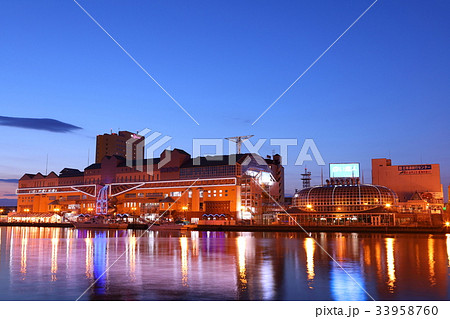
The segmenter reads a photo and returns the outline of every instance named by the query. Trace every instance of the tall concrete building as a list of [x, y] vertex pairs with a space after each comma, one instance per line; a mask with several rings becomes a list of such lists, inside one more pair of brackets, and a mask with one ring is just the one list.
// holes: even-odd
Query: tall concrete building
[[272, 173], [277, 183], [273, 189], [270, 194], [276, 201], [282, 205], [284, 205], [285, 200], [284, 193], [285, 195], [284, 180], [284, 168], [282, 164], [282, 157], [278, 154], [272, 156], [268, 156], [265, 160], [268, 165], [272, 171]]
[[[115, 155], [134, 160], [138, 158], [143, 159], [144, 155], [145, 146], [143, 142], [145, 138], [134, 133], [127, 131], [120, 131], [117, 133], [105, 134], [101, 135], [97, 135], [96, 144], [96, 163], [100, 163], [105, 156], [111, 156]], [[127, 154], [127, 141], [129, 143], [130, 153], [131, 154]]]
[[419, 211], [430, 210], [433, 212], [442, 211], [443, 203], [443, 187], [441, 183], [440, 172], [440, 168], [439, 164], [398, 165], [392, 165], [391, 159], [382, 158], [372, 159], [372, 184], [386, 186], [398, 194], [399, 202], [403, 206], [404, 210], [411, 211]]

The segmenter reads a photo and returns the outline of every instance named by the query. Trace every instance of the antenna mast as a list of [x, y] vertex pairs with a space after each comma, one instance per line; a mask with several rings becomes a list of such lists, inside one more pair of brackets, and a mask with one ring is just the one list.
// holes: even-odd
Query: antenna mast
[[244, 141], [249, 139], [255, 135], [245, 135], [247, 136], [242, 136], [230, 137], [224, 138], [230, 141], [235, 142], [237, 145], [237, 154], [241, 154], [241, 146], [243, 142]]
[[301, 174], [302, 178], [301, 179], [303, 183], [303, 189], [305, 188], [309, 188], [311, 184], [311, 172], [307, 171], [307, 168], [305, 168], [305, 172]]

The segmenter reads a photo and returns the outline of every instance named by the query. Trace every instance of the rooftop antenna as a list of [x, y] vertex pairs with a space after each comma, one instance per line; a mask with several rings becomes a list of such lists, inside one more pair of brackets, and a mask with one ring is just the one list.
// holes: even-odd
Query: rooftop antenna
[[361, 168], [361, 173], [362, 177], [361, 175], [362, 180], [362, 184], [364, 184], [364, 172]]
[[88, 147], [88, 155], [87, 160], [87, 164], [89, 167], [90, 159], [90, 150]]
[[311, 183], [311, 172], [307, 171], [307, 168], [305, 168], [305, 172], [301, 174], [302, 178], [301, 179], [303, 183], [303, 189], [305, 188], [309, 188]]
[[48, 154], [47, 152], [46, 163], [46, 171], [45, 175], [49, 174], [48, 173]]
[[230, 141], [235, 142], [237, 145], [237, 154], [241, 154], [241, 146], [243, 142], [244, 141], [249, 139], [255, 135], [245, 135], [247, 136], [242, 136], [230, 137], [224, 138]]

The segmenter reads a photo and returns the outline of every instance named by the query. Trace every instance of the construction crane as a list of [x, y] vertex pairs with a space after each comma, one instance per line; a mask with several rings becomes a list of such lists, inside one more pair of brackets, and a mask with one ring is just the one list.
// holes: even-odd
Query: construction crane
[[241, 154], [241, 146], [243, 142], [244, 141], [249, 139], [255, 135], [245, 135], [247, 136], [242, 136], [230, 137], [224, 138], [230, 141], [235, 142], [237, 145], [237, 154]]

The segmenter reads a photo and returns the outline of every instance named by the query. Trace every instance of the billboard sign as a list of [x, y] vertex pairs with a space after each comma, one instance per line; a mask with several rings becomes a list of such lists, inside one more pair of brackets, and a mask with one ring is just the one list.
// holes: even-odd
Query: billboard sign
[[333, 178], [350, 178], [354, 177], [355, 178], [360, 177], [360, 164], [358, 163], [331, 163], [329, 164], [330, 168], [330, 177]]

